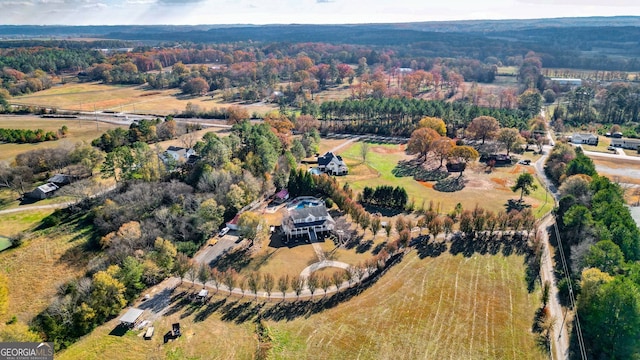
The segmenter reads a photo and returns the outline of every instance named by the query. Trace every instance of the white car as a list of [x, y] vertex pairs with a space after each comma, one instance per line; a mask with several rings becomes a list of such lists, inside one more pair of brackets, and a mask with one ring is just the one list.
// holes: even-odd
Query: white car
[[228, 227], [224, 227], [219, 233], [218, 236], [221, 237], [222, 237], [228, 233], [230, 229]]

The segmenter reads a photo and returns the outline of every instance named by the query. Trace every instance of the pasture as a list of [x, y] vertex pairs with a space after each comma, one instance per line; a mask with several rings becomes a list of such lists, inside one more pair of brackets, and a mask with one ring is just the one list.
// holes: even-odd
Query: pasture
[[[12, 103], [37, 106], [54, 107], [59, 109], [81, 111], [109, 111], [133, 113], [163, 115], [175, 114], [184, 111], [188, 102], [198, 106], [202, 109], [210, 110], [214, 108], [224, 108], [235, 104], [223, 102], [219, 93], [213, 96], [189, 96], [181, 95], [180, 89], [150, 90], [143, 85], [136, 86], [108, 85], [94, 82], [90, 83], [69, 83], [32, 94], [12, 98]], [[256, 112], [261, 114], [278, 108], [273, 105], [261, 103], [242, 105], [251, 113]]]
[[[536, 170], [531, 166], [516, 165], [509, 167], [498, 167], [488, 174], [484, 164], [477, 163], [469, 165], [464, 174], [467, 183], [463, 190], [451, 193], [433, 190], [433, 182], [419, 182], [410, 177], [396, 177], [392, 171], [400, 161], [407, 160], [414, 157], [404, 154], [405, 145], [371, 143], [366, 163], [362, 163], [360, 152], [362, 142], [357, 142], [337, 152], [342, 155], [349, 167], [349, 175], [337, 179], [342, 183], [348, 183], [350, 187], [359, 192], [366, 186], [373, 187], [382, 185], [403, 186], [407, 192], [410, 200], [413, 200], [416, 208], [420, 208], [423, 204], [427, 205], [432, 201], [440, 213], [447, 213], [454, 209], [457, 203], [461, 203], [464, 209], [471, 209], [478, 205], [488, 210], [496, 211], [504, 209], [508, 199], [517, 199], [520, 195], [511, 191], [510, 187], [514, 184], [520, 172], [526, 171], [533, 174]], [[534, 213], [538, 218], [553, 207], [552, 199], [536, 179], [537, 190], [524, 199], [527, 203], [532, 205]], [[523, 155], [522, 158], [536, 159], [529, 155]], [[489, 191], [492, 196], [487, 196]]]
[[101, 123], [97, 123], [93, 121], [73, 119], [57, 119], [43, 118], [36, 116], [20, 116], [0, 115], [0, 128], [21, 129], [42, 129], [46, 131], [56, 131], [64, 125], [68, 126], [68, 133], [66, 137], [55, 141], [50, 141], [32, 144], [14, 144], [0, 143], [0, 161], [4, 160], [10, 162], [19, 154], [30, 150], [39, 149], [55, 148], [64, 145], [71, 146], [75, 146], [76, 143], [84, 141], [89, 142], [98, 137], [107, 130], [122, 126], [113, 124]]
[[[157, 333], [151, 341], [142, 340], [143, 330], [130, 331], [123, 335], [115, 331], [117, 319], [108, 322], [57, 355], [61, 359], [99, 359], [107, 357], [114, 359], [138, 359], [142, 353], [151, 358], [169, 359], [196, 358], [253, 358], [296, 359], [399, 359], [432, 358], [499, 359], [504, 358], [545, 359], [530, 330], [533, 317], [539, 302], [539, 290], [528, 294], [524, 278], [524, 257], [519, 255], [456, 255], [446, 251], [438, 256], [422, 258], [412, 250], [401, 262], [393, 267], [373, 285], [355, 294], [345, 302], [333, 302], [319, 291], [312, 302], [255, 301], [252, 295], [228, 297], [223, 290], [213, 295], [208, 304], [191, 302], [186, 294], [197, 292], [200, 287], [182, 284], [167, 301], [166, 315], [158, 317], [150, 313], [142, 316], [152, 320]], [[183, 337], [163, 345], [162, 336], [173, 323], [180, 321]], [[258, 314], [262, 314], [268, 336], [258, 336], [255, 320]], [[165, 284], [149, 291], [154, 295]]]
[[[20, 322], [26, 323], [49, 305], [59, 285], [68, 280], [82, 276], [86, 271], [86, 265], [89, 259], [84, 248], [89, 235], [90, 227], [77, 230], [72, 228], [58, 228], [53, 231], [31, 233], [20, 247], [6, 250], [0, 253], [0, 268], [8, 276], [9, 302], [8, 316], [16, 315]], [[5, 214], [0, 216], [0, 233], [9, 235], [10, 229], [23, 230], [32, 228], [52, 211], [36, 211], [27, 213]]]

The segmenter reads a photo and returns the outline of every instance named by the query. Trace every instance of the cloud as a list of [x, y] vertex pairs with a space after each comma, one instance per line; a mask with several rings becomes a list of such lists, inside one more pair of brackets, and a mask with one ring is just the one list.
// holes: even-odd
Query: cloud
[[518, 2], [528, 4], [543, 5], [566, 6], [592, 6], [615, 7], [638, 7], [638, 0], [611, 0], [604, 2], [600, 0], [517, 0]]
[[202, 3], [206, 2], [206, 0], [158, 0], [158, 4], [165, 5], [181, 5], [185, 4]]

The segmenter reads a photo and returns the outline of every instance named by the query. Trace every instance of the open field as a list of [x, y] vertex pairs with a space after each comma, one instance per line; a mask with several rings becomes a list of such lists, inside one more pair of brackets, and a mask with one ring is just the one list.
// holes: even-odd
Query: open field
[[436, 258], [421, 259], [412, 252], [398, 265], [393, 268], [375, 285], [350, 301], [321, 313], [287, 322], [268, 322], [274, 337], [273, 350], [274, 359], [334, 359], [343, 358], [412, 359], [419, 358], [442, 359], [499, 359], [503, 358], [540, 359], [545, 357], [536, 349], [530, 327], [538, 299], [537, 293], [527, 293], [523, 278], [524, 267], [521, 256], [486, 256], [475, 255], [471, 258], [445, 253]]
[[[88, 236], [87, 228], [74, 230], [60, 230], [37, 233], [25, 241], [20, 247], [7, 250], [0, 254], [0, 269], [8, 276], [9, 302], [8, 316], [16, 315], [20, 322], [26, 323], [49, 305], [57, 290], [58, 285], [70, 279], [79, 277], [84, 274], [89, 257], [83, 249]], [[14, 220], [20, 222], [25, 226], [32, 226], [48, 213], [41, 212], [38, 219], [33, 215], [26, 215], [26, 218]], [[18, 217], [26, 214], [14, 215]]]
[[39, 224], [42, 219], [51, 214], [55, 210], [51, 209], [44, 210], [34, 210], [5, 214], [0, 214], [0, 234], [7, 236], [12, 236], [21, 232], [33, 229]]
[[[213, 313], [203, 321], [197, 321], [193, 315], [189, 316], [185, 310], [160, 318], [153, 323], [155, 334], [151, 340], [142, 339], [143, 331], [130, 331], [122, 336], [118, 334], [110, 334], [116, 327], [118, 323], [117, 317], [96, 329], [68, 349], [56, 354], [56, 359], [62, 360], [67, 359], [99, 360], [104, 359], [122, 360], [129, 359], [168, 359], [172, 360], [193, 359], [253, 359], [257, 344], [255, 333], [255, 324], [248, 322], [239, 325], [231, 321], [223, 321], [221, 313]], [[163, 344], [163, 335], [172, 328], [170, 324], [180, 322], [183, 336], [167, 344]]]
[[[403, 186], [407, 192], [410, 200], [414, 200], [416, 207], [420, 207], [422, 203], [428, 204], [431, 200], [442, 214], [451, 211], [459, 201], [466, 210], [479, 205], [488, 210], [496, 211], [503, 209], [508, 200], [517, 198], [519, 194], [513, 193], [510, 188], [514, 183], [519, 173], [527, 171], [533, 174], [535, 170], [530, 166], [515, 165], [511, 167], [499, 167], [490, 173], [486, 173], [484, 165], [477, 163], [470, 166], [464, 173], [467, 183], [464, 189], [453, 193], [440, 192], [433, 190], [433, 182], [421, 183], [410, 177], [397, 177], [391, 172], [399, 161], [412, 158], [404, 153], [404, 145], [376, 144], [371, 144], [366, 164], [361, 163], [360, 151], [361, 143], [357, 142], [339, 151], [351, 169], [348, 176], [338, 178], [341, 183], [347, 183], [357, 191], [361, 191], [365, 186], [374, 187], [382, 185]], [[536, 180], [539, 190], [531, 196], [525, 198], [526, 202], [532, 205], [535, 214], [540, 217], [545, 211], [539, 211], [542, 206], [553, 206], [549, 203], [545, 204], [544, 188]], [[533, 158], [527, 154], [521, 158]], [[491, 196], [487, 196], [487, 191], [491, 191]]]
[[[59, 109], [85, 111], [103, 110], [122, 112], [166, 115], [183, 111], [189, 102], [203, 109], [224, 108], [234, 104], [224, 103], [216, 96], [182, 96], [180, 89], [156, 90], [149, 90], [142, 86], [107, 85], [98, 83], [69, 83], [29, 95], [15, 97], [12, 101], [13, 103], [39, 106], [54, 107]], [[263, 113], [276, 109], [273, 105], [259, 103], [245, 106], [250, 114], [254, 112]]]
[[0, 160], [12, 161], [16, 155], [30, 150], [52, 148], [66, 144], [73, 147], [76, 143], [83, 141], [89, 142], [98, 137], [108, 129], [113, 129], [120, 126], [112, 124], [100, 123], [97, 124], [92, 121], [73, 119], [51, 119], [41, 118], [37, 116], [16, 116], [0, 115], [0, 128], [25, 129], [42, 129], [46, 131], [56, 131], [64, 125], [68, 126], [69, 132], [66, 137], [56, 141], [51, 141], [32, 144], [0, 144]]
[[[185, 285], [177, 289], [170, 302], [168, 316], [159, 318], [152, 323], [156, 330], [154, 338], [148, 341], [142, 339], [143, 330], [130, 331], [121, 336], [115, 334], [117, 319], [104, 324], [58, 355], [58, 359], [138, 359], [142, 353], [146, 358], [163, 359], [205, 358], [210, 359], [255, 358], [258, 345], [254, 320], [258, 313], [266, 314], [265, 323], [271, 336], [267, 358], [282, 359], [413, 359], [417, 358], [490, 359], [514, 358], [523, 359], [542, 359], [546, 357], [535, 345], [535, 337], [530, 331], [532, 319], [539, 302], [539, 291], [528, 293], [525, 286], [523, 257], [516, 255], [452, 255], [448, 251], [436, 257], [420, 258], [412, 251], [373, 285], [346, 302], [335, 304], [324, 310], [305, 312], [303, 303], [269, 301], [254, 301], [252, 295], [227, 297], [225, 290], [213, 295], [207, 306], [181, 300], [180, 291], [195, 293], [199, 288]], [[184, 333], [181, 339], [162, 345], [162, 335], [178, 320]], [[292, 310], [280, 318], [278, 308], [293, 306]], [[323, 301], [322, 289], [317, 291], [315, 305]]]

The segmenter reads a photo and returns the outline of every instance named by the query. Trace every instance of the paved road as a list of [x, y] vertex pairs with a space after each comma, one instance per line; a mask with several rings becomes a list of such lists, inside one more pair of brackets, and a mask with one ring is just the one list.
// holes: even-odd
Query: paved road
[[238, 240], [238, 236], [234, 234], [228, 233], [217, 241], [214, 245], [206, 245], [194, 256], [193, 260], [197, 263], [202, 264], [211, 265], [217, 261], [220, 257], [227, 253], [233, 248], [238, 245], [236, 242]]
[[[551, 215], [549, 215], [541, 221], [540, 226], [544, 231], [542, 231], [543, 241], [544, 246], [541, 261], [541, 279], [543, 283], [549, 281], [551, 285], [549, 303], [550, 316], [555, 318], [556, 322], [551, 339], [553, 351], [553, 359], [560, 360], [568, 359], [569, 351], [569, 340], [566, 322], [562, 321], [564, 315], [559, 301], [557, 283], [554, 272], [553, 255], [549, 241], [549, 236], [547, 229], [555, 223], [555, 218]], [[542, 183], [552, 194], [557, 203], [559, 195], [556, 188], [547, 177], [544, 171], [544, 165], [554, 144], [549, 133], [547, 133], [550, 145], [543, 147], [543, 154], [534, 165], [537, 175]]]

